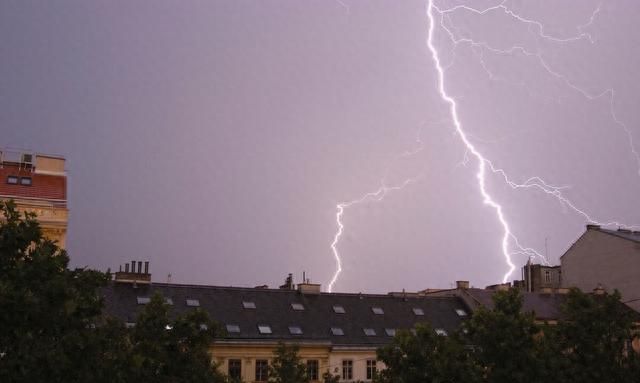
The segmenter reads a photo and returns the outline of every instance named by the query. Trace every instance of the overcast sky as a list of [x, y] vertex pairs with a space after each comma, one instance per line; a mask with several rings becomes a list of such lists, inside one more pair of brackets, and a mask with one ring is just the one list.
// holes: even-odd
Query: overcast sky
[[[131, 260], [150, 260], [154, 280], [184, 283], [245, 286], [280, 284], [289, 271], [300, 281], [302, 271], [326, 288], [337, 267], [330, 245], [337, 231], [336, 210], [338, 203], [356, 200], [385, 184], [392, 187], [416, 180], [376, 201], [369, 200], [344, 209], [344, 231], [337, 245], [344, 265], [333, 291], [383, 292], [448, 286], [462, 278], [479, 287], [500, 282], [508, 268], [500, 245], [504, 230], [492, 208], [483, 203], [476, 176], [478, 159], [469, 154], [456, 131], [447, 105], [438, 90], [438, 74], [428, 45], [427, 1], [7, 1], [0, 2], [0, 146], [64, 155], [67, 159], [70, 218], [68, 246], [73, 265], [105, 270]], [[639, 4], [635, 1], [573, 1], [556, 2], [506, 1], [504, 7], [477, 13], [458, 5], [465, 3], [436, 1], [433, 43], [442, 61], [446, 92], [457, 101], [459, 118], [471, 144], [516, 184], [538, 175], [549, 185], [565, 186], [554, 195], [535, 188], [510, 188], [499, 173], [487, 174], [487, 191], [504, 209], [505, 219], [522, 246], [534, 248], [554, 263], [583, 231], [588, 219], [558, 198], [558, 193], [595, 220], [640, 224], [640, 170], [630, 137], [640, 144]], [[495, 1], [472, 1], [478, 11], [499, 4]], [[518, 268], [527, 261], [526, 254], [511, 255]], [[518, 250], [512, 237], [509, 251]]]

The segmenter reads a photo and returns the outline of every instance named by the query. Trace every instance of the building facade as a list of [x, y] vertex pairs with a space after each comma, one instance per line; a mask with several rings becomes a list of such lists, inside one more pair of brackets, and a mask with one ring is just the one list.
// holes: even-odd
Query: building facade
[[60, 247], [65, 248], [68, 222], [67, 193], [67, 181], [65, 169], [65, 159], [61, 157], [21, 151], [0, 149], [0, 200], [14, 200], [19, 211], [27, 211], [35, 213], [46, 237], [57, 241]]
[[586, 231], [576, 241], [561, 257], [562, 283], [563, 287], [577, 287], [584, 291], [591, 291], [599, 286], [610, 292], [616, 289], [621, 293], [623, 302], [640, 312], [640, 232], [622, 229], [614, 230], [608, 230], [596, 225], [587, 225]]
[[[198, 308], [204, 309], [227, 333], [216, 339], [211, 347], [211, 355], [223, 373], [246, 382], [262, 382], [267, 380], [266, 371], [274, 356], [274, 351], [280, 341], [300, 346], [299, 356], [306, 364], [313, 382], [319, 382], [325, 372], [341, 376], [341, 381], [371, 381], [375, 371], [385, 367], [376, 360], [376, 348], [389, 344], [399, 329], [412, 329], [417, 323], [428, 322], [436, 333], [443, 336], [456, 330], [468, 316], [469, 309], [458, 297], [419, 296], [415, 294], [364, 294], [320, 293], [320, 285], [305, 283], [283, 289], [200, 286], [143, 282], [151, 279], [139, 268], [122, 271], [127, 280], [116, 280], [104, 290], [106, 311], [133, 326], [138, 313], [155, 293], [159, 293], [170, 303], [175, 314]], [[141, 273], [140, 277], [131, 277], [132, 273]], [[133, 279], [144, 283], [131, 283]]]

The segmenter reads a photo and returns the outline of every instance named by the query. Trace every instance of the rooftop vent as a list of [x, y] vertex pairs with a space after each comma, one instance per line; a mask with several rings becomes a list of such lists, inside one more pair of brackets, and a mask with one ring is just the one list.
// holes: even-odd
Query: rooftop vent
[[298, 291], [303, 294], [320, 294], [321, 290], [321, 285], [319, 284], [315, 284], [311, 283], [307, 282], [298, 284]]
[[456, 281], [456, 285], [457, 289], [469, 289], [469, 281]]

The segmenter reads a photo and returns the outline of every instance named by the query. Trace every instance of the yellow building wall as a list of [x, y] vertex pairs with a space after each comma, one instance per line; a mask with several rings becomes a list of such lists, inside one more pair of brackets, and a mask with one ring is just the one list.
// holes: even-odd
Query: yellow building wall
[[[271, 363], [274, 357], [274, 353], [278, 343], [263, 343], [259, 344], [245, 343], [215, 342], [210, 350], [213, 360], [217, 363], [219, 371], [226, 375], [228, 371], [228, 363], [230, 359], [237, 359], [241, 360], [242, 382], [249, 383], [255, 382], [255, 361], [260, 359], [267, 360]], [[321, 381], [322, 375], [328, 368], [330, 347], [327, 345], [313, 345], [297, 344], [300, 346], [299, 353], [300, 358], [305, 364], [307, 360], [318, 360], [319, 366], [319, 378], [318, 382]]]
[[17, 199], [15, 200], [17, 208], [21, 213], [28, 212], [32, 212], [36, 214], [36, 218], [41, 226], [44, 237], [57, 241], [58, 246], [64, 250], [66, 247], [66, 236], [68, 224], [68, 209], [65, 207], [59, 207], [44, 201], [21, 200]]
[[[367, 360], [376, 360], [376, 348], [352, 348], [346, 349], [334, 348], [329, 345], [313, 345], [297, 344], [300, 346], [299, 355], [304, 364], [308, 360], [318, 360], [319, 366], [318, 381], [322, 381], [322, 375], [326, 372], [336, 375], [342, 376], [343, 360], [353, 360], [353, 378], [345, 381], [369, 381], [366, 376], [367, 368]], [[247, 343], [215, 342], [210, 351], [213, 359], [217, 363], [219, 371], [227, 375], [230, 359], [237, 359], [241, 360], [242, 381], [248, 383], [255, 383], [255, 366], [256, 360], [268, 360], [270, 365], [273, 359], [277, 343], [252, 344]], [[377, 371], [384, 368], [384, 363], [376, 362]]]

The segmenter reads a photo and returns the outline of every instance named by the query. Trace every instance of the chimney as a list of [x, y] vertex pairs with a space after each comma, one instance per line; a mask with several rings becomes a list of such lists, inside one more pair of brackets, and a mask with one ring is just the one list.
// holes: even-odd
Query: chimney
[[321, 286], [320, 284], [316, 284], [310, 283], [307, 281], [303, 282], [305, 283], [299, 283], [298, 286], [298, 291], [303, 294], [318, 295], [321, 293]]
[[149, 267], [149, 262], [147, 261], [144, 262], [144, 274], [142, 267], [143, 261], [137, 261], [138, 266], [136, 271], [136, 261], [131, 261], [131, 263], [124, 263], [124, 273], [120, 264], [119, 271], [115, 273], [115, 282], [120, 283], [127, 283], [132, 284], [134, 288], [139, 284], [151, 284], [151, 274], [148, 273]]
[[469, 289], [469, 281], [458, 280], [460, 281], [456, 281], [456, 288], [462, 290]]
[[605, 291], [605, 290], [601, 284], [598, 284], [596, 288], [593, 291], [594, 294], [597, 295], [604, 295]]

